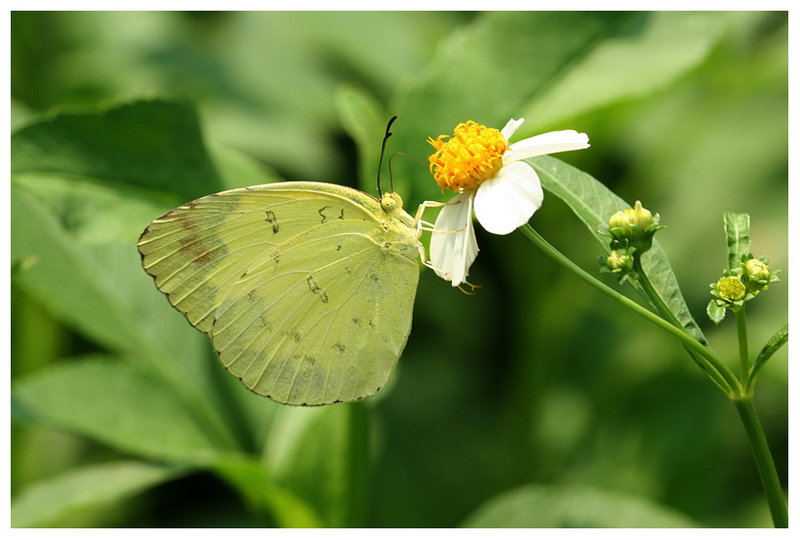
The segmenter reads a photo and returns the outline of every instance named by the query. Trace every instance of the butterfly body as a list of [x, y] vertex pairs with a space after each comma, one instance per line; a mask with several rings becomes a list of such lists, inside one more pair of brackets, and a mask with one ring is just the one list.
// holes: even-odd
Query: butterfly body
[[184, 314], [190, 323], [209, 337], [224, 367], [254, 392], [285, 404], [316, 405], [361, 399], [375, 393], [388, 383], [410, 332], [413, 304], [418, 279], [420, 244], [414, 219], [403, 210], [399, 196], [386, 193], [380, 201], [360, 191], [332, 184], [312, 182], [286, 182], [225, 191], [190, 202], [153, 221], [142, 234], [138, 244], [144, 267], [173, 306]]

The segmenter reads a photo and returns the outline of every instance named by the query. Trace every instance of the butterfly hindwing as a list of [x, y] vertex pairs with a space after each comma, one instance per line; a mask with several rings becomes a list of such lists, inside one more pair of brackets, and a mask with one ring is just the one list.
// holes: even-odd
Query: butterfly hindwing
[[[268, 256], [256, 262], [238, 282], [218, 311], [212, 332], [212, 340], [224, 365], [248, 387], [281, 402], [310, 404], [355, 400], [377, 392], [390, 378], [410, 329], [410, 315], [419, 270], [412, 261], [400, 264], [395, 254], [379, 249], [367, 235], [339, 232], [346, 224], [332, 226], [328, 236], [306, 235], [281, 251], [277, 260]], [[404, 317], [394, 316], [401, 309]]]

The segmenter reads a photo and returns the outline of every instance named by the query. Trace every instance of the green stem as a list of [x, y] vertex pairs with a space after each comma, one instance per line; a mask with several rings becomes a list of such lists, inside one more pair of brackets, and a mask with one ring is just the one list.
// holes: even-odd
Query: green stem
[[768, 445], [767, 441], [750, 397], [746, 397], [733, 401], [738, 412], [749, 440], [760, 478], [764, 489], [774, 526], [784, 528], [788, 527], [788, 517], [787, 504]]
[[[681, 327], [674, 325], [604, 284], [578, 266], [549, 243], [528, 224], [524, 224], [519, 230], [549, 256], [594, 288], [618, 302], [679, 339], [692, 351], [698, 354], [697, 359], [709, 377], [732, 399], [741, 394], [741, 385], [720, 359], [712, 352], [692, 337]], [[729, 377], [721, 375], [727, 372]]]
[[736, 312], [737, 331], [739, 348], [740, 370], [740, 375], [743, 385], [747, 387], [750, 367], [748, 347], [747, 327], [745, 309], [745, 305], [743, 305]]
[[[643, 288], [646, 297], [658, 310], [662, 317], [675, 326], [679, 328], [684, 328], [673, 311], [667, 305], [650, 280], [641, 263], [641, 257], [635, 257], [634, 267], [637, 277], [636, 281]], [[710, 378], [716, 382], [722, 379], [727, 380], [727, 385], [731, 388], [738, 388], [739, 384], [734, 375], [725, 363], [719, 362], [719, 369], [716, 364], [709, 365], [703, 362], [696, 352], [689, 348], [684, 344], [690, 355], [697, 364]]]
[[368, 496], [369, 470], [369, 408], [365, 402], [361, 401], [347, 404], [348, 410], [348, 430], [347, 477], [349, 497], [346, 506], [346, 514], [344, 518], [344, 527], [361, 527], [365, 525]]

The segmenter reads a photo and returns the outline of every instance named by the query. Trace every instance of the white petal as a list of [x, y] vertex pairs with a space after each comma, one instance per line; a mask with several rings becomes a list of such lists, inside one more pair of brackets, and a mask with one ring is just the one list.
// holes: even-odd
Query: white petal
[[503, 128], [502, 127], [501, 133], [507, 142], [516, 131], [524, 122], [524, 118], [517, 120], [511, 118]]
[[478, 249], [472, 218], [473, 201], [475, 191], [459, 193], [444, 206], [437, 217], [434, 226], [435, 231], [431, 233], [430, 252], [431, 262], [435, 268], [447, 273], [446, 275], [439, 271], [435, 273], [444, 279], [450, 279], [454, 287], [466, 281], [469, 268], [477, 255]]
[[512, 144], [509, 149], [503, 157], [504, 164], [519, 160], [537, 156], [560, 152], [589, 148], [588, 137], [585, 133], [579, 133], [574, 130], [564, 130], [560, 131], [550, 132], [525, 139]]
[[511, 232], [528, 221], [537, 209], [541, 207], [543, 200], [543, 192], [537, 173], [525, 162], [514, 162], [504, 166], [494, 178], [485, 181], [479, 186], [475, 199], [474, 208], [477, 219], [486, 230], [494, 234], [504, 235]]

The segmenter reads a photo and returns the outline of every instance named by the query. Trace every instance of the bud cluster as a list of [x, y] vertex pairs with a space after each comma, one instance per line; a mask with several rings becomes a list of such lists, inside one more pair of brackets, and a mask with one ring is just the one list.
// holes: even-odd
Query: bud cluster
[[770, 270], [767, 257], [753, 258], [752, 254], [748, 254], [742, 257], [742, 261], [739, 267], [725, 271], [723, 275], [717, 282], [710, 284], [712, 298], [707, 307], [707, 312], [712, 321], [718, 323], [724, 318], [726, 309], [731, 309], [734, 313], [741, 309], [744, 303], [752, 299], [760, 292], [767, 289], [767, 284], [779, 281], [777, 275]]
[[651, 248], [653, 235], [665, 226], [659, 224], [659, 217], [657, 213], [654, 217], [651, 212], [642, 206], [641, 202], [637, 200], [633, 208], [628, 208], [615, 213], [609, 220], [608, 231], [613, 239], [611, 249], [615, 248], [614, 243], [619, 244], [615, 247], [634, 247], [640, 254]]
[[606, 257], [600, 257], [601, 272], [609, 272], [620, 274], [620, 282], [633, 272], [638, 257], [651, 248], [653, 235], [665, 226], [659, 224], [659, 214], [654, 215], [647, 209], [643, 207], [640, 201], [636, 201], [634, 208], [628, 208], [617, 212], [610, 217], [607, 232], [612, 238], [610, 243], [611, 253]]

